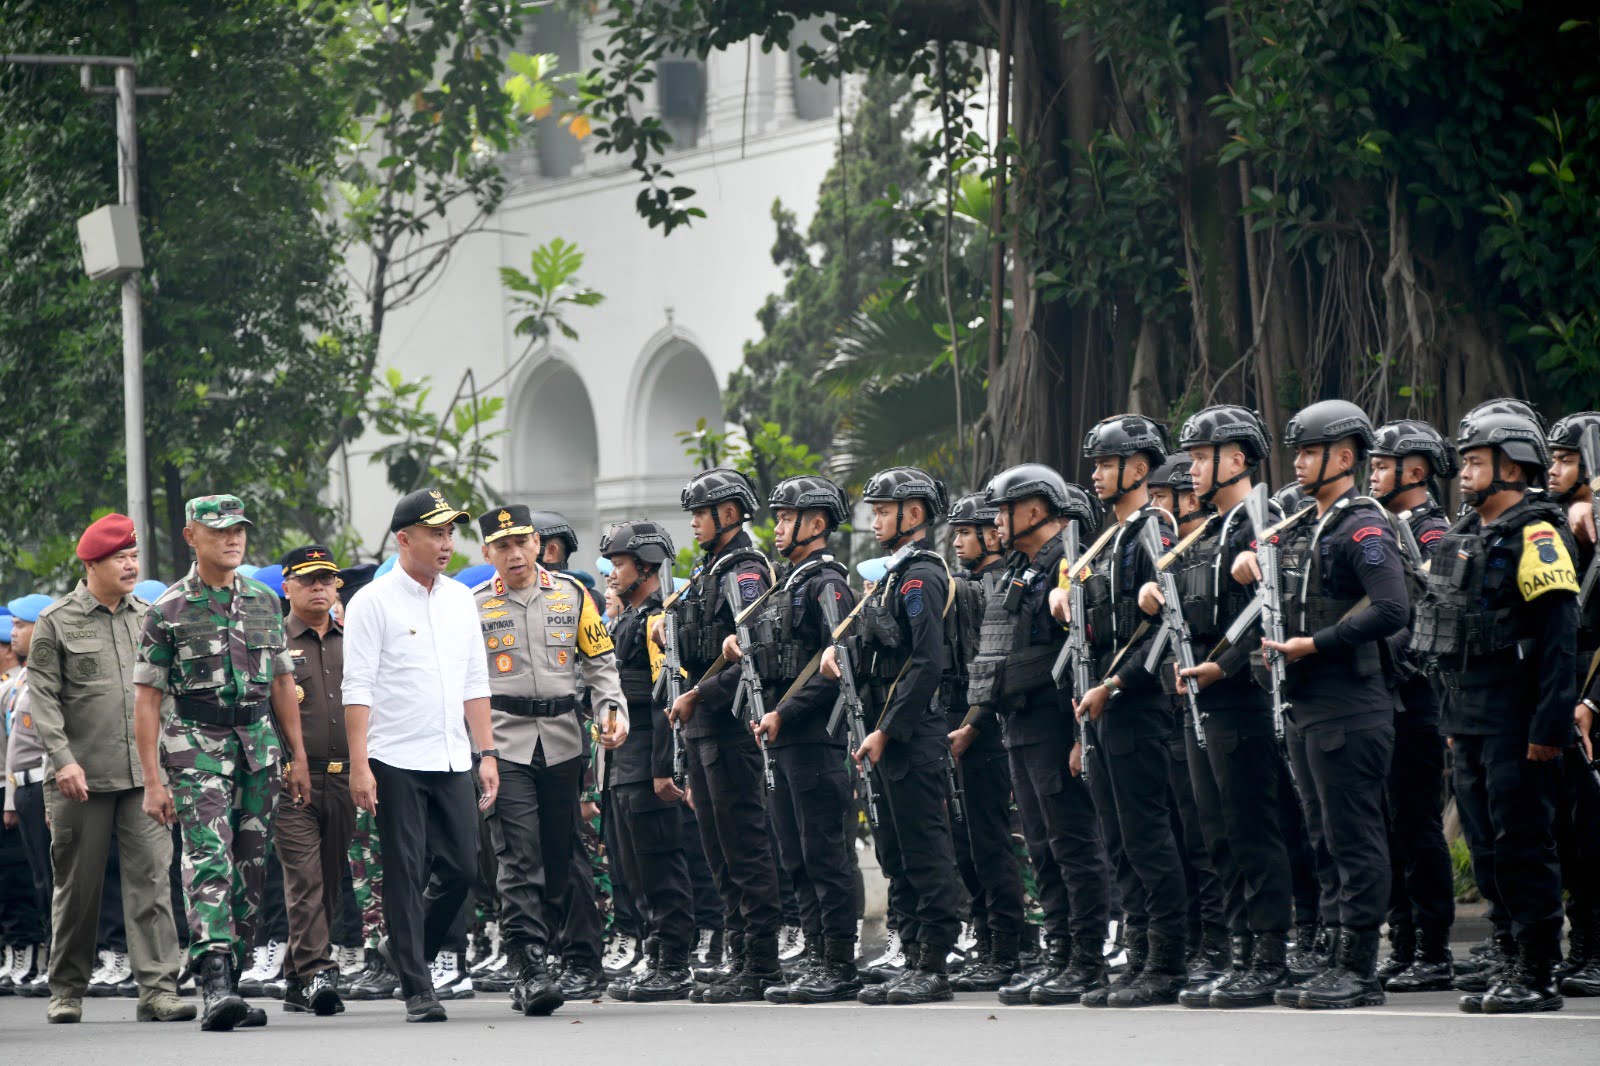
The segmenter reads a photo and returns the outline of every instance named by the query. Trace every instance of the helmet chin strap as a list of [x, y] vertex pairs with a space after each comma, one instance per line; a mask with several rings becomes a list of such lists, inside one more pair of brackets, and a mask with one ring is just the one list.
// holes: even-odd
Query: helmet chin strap
[[1501, 478], [1501, 450], [1497, 447], [1492, 450], [1492, 479], [1485, 489], [1462, 493], [1465, 501], [1471, 506], [1480, 507], [1500, 491], [1517, 491], [1526, 492], [1530, 485], [1523, 482], [1507, 482]]
[[633, 583], [618, 592], [619, 599], [625, 604], [629, 602], [633, 593], [645, 582], [657, 574], [660, 568], [658, 564], [645, 569], [646, 565], [634, 555], [636, 573], [638, 574]]
[[[1004, 550], [1008, 552], [1018, 550], [1017, 543], [1021, 538], [1025, 537], [1047, 525], [1053, 519], [1048, 515], [1024, 529], [1013, 532], [1003, 543]], [[1008, 529], [1015, 530], [1015, 501], [1006, 501]]]
[[1202, 507], [1197, 513], [1207, 514], [1216, 512], [1212, 502], [1220, 489], [1241, 481], [1252, 473], [1254, 465], [1247, 461], [1245, 466], [1239, 473], [1225, 480], [1220, 480], [1220, 445], [1213, 445], [1212, 470], [1211, 486], [1207, 492], [1198, 495]]
[[[785, 548], [781, 550], [781, 554], [788, 558], [792, 558], [792, 554], [801, 547], [819, 540], [826, 539], [833, 531], [826, 522], [822, 531], [809, 537], [794, 540]], [[804, 514], [799, 514], [796, 519], [796, 527], [803, 520]]]
[[1324, 444], [1319, 469], [1318, 478], [1309, 484], [1302, 486], [1302, 491], [1308, 495], [1312, 495], [1325, 486], [1348, 476], [1353, 478], [1355, 473], [1355, 465], [1329, 476], [1327, 472], [1327, 468], [1331, 444]]
[[705, 554], [709, 556], [717, 550], [723, 536], [727, 531], [739, 529], [743, 520], [731, 524], [724, 524], [720, 516], [721, 503], [729, 501], [719, 501], [711, 506], [715, 527], [709, 543], [702, 542], [700, 546]]
[[1137, 478], [1133, 484], [1124, 486], [1123, 479], [1126, 468], [1127, 457], [1118, 455], [1118, 463], [1117, 490], [1105, 500], [1108, 505], [1113, 505], [1121, 499], [1128, 493], [1137, 489], [1144, 485], [1148, 477], [1148, 471], [1145, 477]]
[[897, 500], [897, 509], [895, 530], [887, 543], [891, 550], [896, 549], [907, 539], [914, 539], [918, 533], [929, 527], [932, 520], [925, 516], [923, 521], [908, 529], [903, 527], [905, 507], [905, 500]]

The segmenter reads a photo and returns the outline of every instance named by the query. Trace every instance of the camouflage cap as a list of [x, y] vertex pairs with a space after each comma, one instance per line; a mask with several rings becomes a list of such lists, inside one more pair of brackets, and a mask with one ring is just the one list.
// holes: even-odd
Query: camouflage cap
[[186, 522], [198, 522], [212, 529], [225, 529], [241, 523], [253, 526], [252, 521], [245, 516], [242, 501], [236, 496], [229, 494], [194, 497], [185, 504]]

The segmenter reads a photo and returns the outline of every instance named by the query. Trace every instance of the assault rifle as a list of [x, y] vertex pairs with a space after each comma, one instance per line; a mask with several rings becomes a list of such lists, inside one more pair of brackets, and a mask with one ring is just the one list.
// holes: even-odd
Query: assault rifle
[[[741, 613], [735, 608], [741, 599], [737, 574], [729, 573], [724, 580], [724, 594], [730, 610], [735, 612], [737, 640], [742, 653], [739, 660], [741, 678], [731, 711], [735, 718], [740, 718], [742, 710], [747, 710], [746, 721], [752, 726], [758, 724], [766, 715], [761, 677], [751, 653], [755, 648], [746, 619], [749, 609]], [[756, 737], [762, 758], [764, 779], [768, 792], [776, 789], [766, 741], [762, 734], [757, 733]]]
[[[1179, 598], [1176, 580], [1169, 566], [1163, 566], [1163, 554], [1158, 523], [1152, 518], [1147, 518], [1141, 526], [1141, 537], [1154, 565], [1155, 577], [1163, 602], [1161, 609], [1162, 627], [1152, 645], [1145, 664], [1147, 671], [1155, 674], [1168, 645], [1172, 648], [1179, 671], [1191, 669], [1196, 665], [1189, 628]], [[1186, 699], [1198, 748], [1203, 750], [1206, 746], [1202, 713], [1199, 708], [1194, 678], [1185, 678]]]
[[1580, 455], [1589, 479], [1591, 510], [1597, 533], [1597, 547], [1583, 576], [1578, 599], [1580, 611], [1586, 608], [1600, 575], [1600, 426], [1592, 424], [1585, 427], [1579, 441]]
[[[852, 751], [859, 750], [866, 738], [864, 706], [856, 683], [850, 650], [843, 632], [848, 627], [840, 621], [836, 599], [824, 594], [820, 599], [823, 616], [835, 654], [839, 673], [839, 696], [827, 725], [829, 735], [836, 735], [842, 717], [847, 723], [849, 741]], [[879, 824], [879, 814], [876, 794], [871, 775], [873, 768], [864, 764], [859, 767], [863, 801], [870, 827], [877, 828]]]
[[[1256, 560], [1262, 576], [1259, 604], [1263, 633], [1268, 641], [1282, 643], [1287, 637], [1280, 577], [1279, 548], [1275, 541], [1276, 531], [1269, 529], [1268, 510], [1269, 495], [1265, 484], [1257, 484], [1243, 502], [1256, 539]], [[1290, 707], [1284, 691], [1287, 664], [1281, 652], [1264, 646], [1263, 652], [1269, 680], [1268, 689], [1272, 705], [1274, 734], [1281, 743], [1284, 738], [1284, 714]]]
[[[666, 611], [663, 616], [663, 664], [656, 685], [656, 698], [660, 697], [664, 691], [667, 707], [671, 707], [683, 692], [683, 677], [678, 638], [678, 621], [673, 611]], [[683, 789], [686, 777], [685, 750], [681, 723], [673, 719], [671, 726], [672, 734], [672, 780], [677, 787]]]

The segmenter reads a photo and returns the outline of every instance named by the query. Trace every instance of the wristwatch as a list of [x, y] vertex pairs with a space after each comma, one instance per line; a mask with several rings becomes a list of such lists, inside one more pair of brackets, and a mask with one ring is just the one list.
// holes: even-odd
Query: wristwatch
[[486, 748], [478, 752], [477, 755], [480, 759], [488, 757], [492, 757], [498, 760], [500, 756], [500, 751], [496, 748]]

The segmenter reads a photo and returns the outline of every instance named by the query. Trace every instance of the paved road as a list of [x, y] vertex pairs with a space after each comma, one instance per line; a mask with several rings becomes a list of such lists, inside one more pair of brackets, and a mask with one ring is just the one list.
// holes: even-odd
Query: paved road
[[587, 1002], [570, 1005], [548, 1019], [522, 1019], [497, 995], [449, 1003], [451, 1020], [445, 1025], [404, 1025], [399, 1003], [353, 1003], [346, 1014], [327, 1020], [283, 1013], [271, 1002], [266, 1030], [203, 1035], [195, 1025], [134, 1024], [132, 1000], [88, 1000], [83, 1023], [71, 1028], [44, 1025], [44, 1000], [0, 999], [0, 1058], [13, 1063], [65, 1062], [77, 1066], [129, 1066], [190, 1060], [199, 1055], [231, 1065], [320, 1063], [506, 1063], [601, 1064], [650, 1061], [665, 1066], [692, 1061], [711, 1063], [910, 1066], [948, 1055], [963, 1063], [1121, 1064], [1170, 1063], [1194, 1066], [1216, 1063], [1399, 1063], [1409, 1066], [1533, 1063], [1544, 1066], [1600, 1061], [1600, 1000], [1571, 1000], [1564, 1012], [1528, 1017], [1490, 1018], [1460, 1015], [1450, 993], [1395, 997], [1383, 1008], [1313, 1014], [1276, 1008], [1234, 1013], [1188, 1011], [1178, 1007], [1137, 1010], [1001, 1007], [987, 994], [960, 995], [955, 1002], [911, 1009], [841, 1005], [807, 1007], [644, 1005]]

